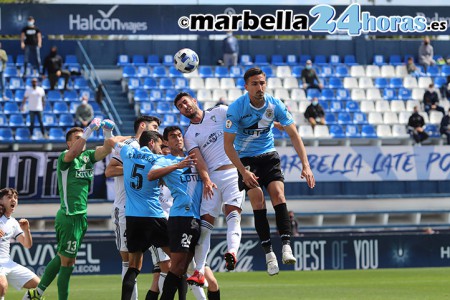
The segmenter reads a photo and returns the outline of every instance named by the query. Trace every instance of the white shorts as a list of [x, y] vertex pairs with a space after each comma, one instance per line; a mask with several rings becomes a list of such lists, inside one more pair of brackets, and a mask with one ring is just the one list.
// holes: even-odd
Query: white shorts
[[238, 182], [238, 174], [237, 169], [233, 168], [231, 169], [215, 171], [211, 172], [210, 177], [211, 181], [217, 185], [217, 189], [214, 192], [214, 196], [210, 199], [202, 199], [200, 210], [200, 215], [202, 216], [208, 214], [216, 218], [220, 215], [223, 204], [231, 205], [236, 207], [241, 208], [245, 198], [245, 194], [243, 191], [239, 191]]
[[154, 265], [158, 264], [161, 262], [167, 261], [171, 259], [170, 258], [161, 248], [152, 246], [149, 248], [150, 254], [151, 252], [152, 260]]
[[112, 221], [115, 226], [114, 229], [116, 240], [116, 245], [118, 250], [124, 252], [128, 252], [126, 237], [126, 225], [125, 210], [117, 207], [113, 207], [112, 216]]
[[8, 284], [12, 286], [18, 290], [22, 289], [25, 284], [32, 279], [38, 276], [27, 268], [23, 266], [18, 264], [11, 260], [0, 264], [0, 276], [6, 276]]

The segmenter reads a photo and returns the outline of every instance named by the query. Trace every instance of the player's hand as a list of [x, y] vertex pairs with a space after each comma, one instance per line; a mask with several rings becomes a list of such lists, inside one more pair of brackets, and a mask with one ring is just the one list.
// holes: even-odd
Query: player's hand
[[18, 222], [20, 226], [23, 231], [29, 230], [29, 221], [26, 219], [20, 219]]
[[244, 184], [251, 189], [259, 187], [259, 185], [258, 181], [259, 177], [255, 177], [257, 176], [252, 172], [248, 170], [244, 170], [246, 171], [242, 174]]
[[2, 237], [6, 234], [5, 233], [4, 231], [0, 229], [0, 237]]
[[177, 168], [180, 169], [182, 169], [196, 165], [197, 159], [196, 157], [195, 159], [195, 154], [193, 153], [191, 153], [184, 159], [177, 164]]
[[303, 167], [301, 175], [302, 180], [304, 178], [305, 178], [309, 187], [312, 188], [316, 187], [315, 186], [315, 179], [313, 174], [309, 166], [307, 167]]
[[217, 185], [210, 180], [203, 182], [203, 198], [206, 199], [212, 199], [212, 198], [214, 194], [214, 189], [217, 189]]
[[115, 124], [112, 120], [108, 119], [104, 119], [101, 123], [101, 127], [104, 129], [102, 130], [111, 131], [115, 128]]
[[89, 128], [93, 131], [94, 131], [98, 130], [101, 126], [102, 121], [101, 120], [100, 118], [94, 118], [90, 123], [88, 127]]

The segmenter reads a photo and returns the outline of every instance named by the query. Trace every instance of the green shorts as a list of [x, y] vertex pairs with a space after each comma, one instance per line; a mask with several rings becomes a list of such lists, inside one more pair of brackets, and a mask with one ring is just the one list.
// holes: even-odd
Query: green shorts
[[60, 210], [57, 213], [55, 221], [55, 226], [56, 236], [58, 245], [57, 252], [66, 257], [72, 258], [76, 258], [79, 249], [82, 241], [87, 229], [87, 218], [86, 214], [78, 215], [66, 215], [64, 211]]

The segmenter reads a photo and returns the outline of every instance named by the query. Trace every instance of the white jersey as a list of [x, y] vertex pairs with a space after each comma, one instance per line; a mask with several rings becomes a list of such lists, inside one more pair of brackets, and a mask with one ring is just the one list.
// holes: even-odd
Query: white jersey
[[0, 217], [0, 229], [4, 232], [4, 236], [0, 238], [0, 262], [5, 262], [10, 260], [10, 244], [12, 239], [16, 239], [19, 235], [24, 234], [23, 230], [21, 229], [19, 224], [17, 220], [13, 217], [8, 218], [5, 216]]
[[[125, 192], [123, 175], [119, 176], [114, 177], [114, 184], [115, 194], [114, 207], [118, 207], [120, 209], [125, 209], [126, 198], [126, 194]], [[141, 148], [137, 139], [133, 137], [133, 138], [128, 139], [122, 143], [132, 146], [137, 149]], [[122, 161], [119, 153], [115, 153], [115, 155], [111, 158], [116, 160], [122, 164]]]
[[207, 165], [210, 173], [215, 170], [224, 165], [228, 165], [232, 163], [224, 151], [224, 139], [223, 135], [224, 133], [223, 128], [226, 121], [226, 115], [228, 107], [224, 105], [219, 105], [204, 111], [203, 118], [199, 123], [191, 123], [188, 128], [184, 137], [186, 150], [189, 152], [198, 147]]

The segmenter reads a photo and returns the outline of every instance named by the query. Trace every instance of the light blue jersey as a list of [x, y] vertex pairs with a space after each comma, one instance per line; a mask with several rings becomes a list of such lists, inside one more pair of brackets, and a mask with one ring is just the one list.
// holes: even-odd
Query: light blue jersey
[[[169, 189], [174, 199], [173, 202], [173, 206], [170, 208], [169, 217], [192, 217], [200, 219], [200, 207], [202, 196], [203, 185], [200, 177], [195, 167], [190, 168], [177, 169], [162, 178]], [[155, 169], [172, 165], [182, 161], [186, 157], [176, 157], [172, 155], [167, 155], [162, 159], [158, 159], [153, 168]]]
[[229, 133], [236, 134], [234, 146], [240, 158], [245, 157], [251, 157], [275, 151], [274, 142], [274, 137], [272, 132], [273, 122], [278, 121], [284, 126], [288, 126], [294, 122], [291, 115], [282, 101], [268, 94], [264, 94], [265, 104], [262, 108], [256, 108], [251, 105], [248, 93], [246, 93], [231, 104], [228, 109], [226, 122], [224, 126], [224, 131]]
[[137, 149], [129, 145], [119, 144], [119, 146], [116, 145], [116, 151], [120, 149], [120, 155], [123, 162], [124, 173], [123, 171], [124, 184], [126, 195], [125, 216], [165, 218], [164, 212], [159, 202], [160, 189], [158, 185], [158, 180], [151, 181], [147, 180], [147, 175], [153, 166], [156, 160], [164, 156], [153, 154], [148, 147]]

